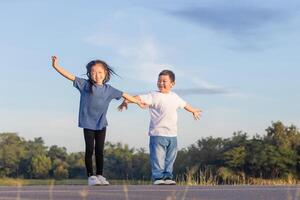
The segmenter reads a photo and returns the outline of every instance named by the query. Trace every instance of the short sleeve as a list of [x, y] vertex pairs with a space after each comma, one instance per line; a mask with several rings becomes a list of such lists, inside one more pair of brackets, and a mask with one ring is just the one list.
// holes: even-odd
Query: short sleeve
[[75, 77], [75, 80], [73, 82], [73, 86], [79, 90], [80, 92], [83, 91], [86, 85], [87, 83], [88, 85], [88, 81], [85, 79], [77, 77]]
[[149, 105], [152, 105], [153, 103], [153, 97], [151, 93], [143, 95], [138, 95], [141, 99], [141, 101]]
[[118, 100], [123, 96], [123, 92], [111, 86], [110, 85], [111, 98], [113, 99], [117, 99]]
[[177, 94], [176, 97], [177, 95], [178, 107], [183, 109], [187, 104], [186, 101], [184, 101], [181, 97], [180, 98]]

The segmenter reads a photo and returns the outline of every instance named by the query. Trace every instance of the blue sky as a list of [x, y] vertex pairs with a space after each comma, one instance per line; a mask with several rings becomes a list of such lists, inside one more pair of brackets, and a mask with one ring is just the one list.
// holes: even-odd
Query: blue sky
[[[0, 0], [1, 29], [0, 36], [1, 77], [0, 82], [0, 132], [18, 132], [20, 136], [30, 140], [36, 137], [43, 137], [47, 145], [66, 146], [69, 151], [82, 151], [84, 147], [82, 131], [77, 125], [79, 94], [69, 81], [63, 78], [50, 67], [51, 54], [59, 57], [61, 66], [78, 76], [84, 77], [85, 66], [91, 59], [102, 59], [108, 62], [122, 78], [114, 77], [110, 84], [131, 94], [144, 93], [156, 89], [157, 74], [164, 68], [172, 69], [176, 74], [176, 84], [175, 88], [186, 101], [204, 111], [201, 121], [194, 121], [192, 115], [182, 110], [179, 111], [179, 147], [186, 147], [202, 137], [210, 136], [230, 137], [234, 131], [242, 130], [252, 135], [257, 133], [262, 134], [272, 121], [282, 120], [286, 125], [293, 124], [300, 127], [299, 107], [300, 96], [299, 92], [300, 82], [299, 53], [300, 47], [300, 4], [296, 1], [259, 1], [251, 0], [185, 1], [181, 0], [165, 1], [98, 1], [76, 1]], [[120, 102], [115, 101], [110, 104], [108, 116], [109, 124], [107, 141], [126, 143], [133, 147], [148, 147], [148, 134], [149, 112], [132, 106], [125, 113], [119, 113], [116, 108]]]

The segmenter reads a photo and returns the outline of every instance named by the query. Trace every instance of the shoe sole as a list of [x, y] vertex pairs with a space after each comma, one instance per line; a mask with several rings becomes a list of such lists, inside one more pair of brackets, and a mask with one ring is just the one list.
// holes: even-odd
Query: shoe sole
[[169, 182], [169, 183], [165, 181], [165, 183], [163, 184], [168, 185], [176, 185], [176, 182]]
[[166, 183], [163, 185], [176, 185], [176, 183], [168, 183], [170, 184]]

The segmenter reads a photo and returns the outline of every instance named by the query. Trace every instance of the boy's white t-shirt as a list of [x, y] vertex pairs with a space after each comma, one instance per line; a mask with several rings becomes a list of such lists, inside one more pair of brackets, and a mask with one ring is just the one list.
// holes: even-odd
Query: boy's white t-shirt
[[170, 92], [166, 94], [156, 91], [143, 95], [139, 95], [139, 96], [143, 102], [149, 105], [150, 117], [151, 117], [150, 122], [149, 132], [149, 136], [156, 136], [177, 137], [177, 108], [183, 108], [186, 106], [186, 102], [175, 93], [170, 91]]

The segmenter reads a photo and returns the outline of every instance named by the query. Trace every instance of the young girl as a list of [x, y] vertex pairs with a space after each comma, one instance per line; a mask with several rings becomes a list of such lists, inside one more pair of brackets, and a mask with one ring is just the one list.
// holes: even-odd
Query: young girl
[[[143, 104], [138, 100], [131, 96], [116, 89], [108, 84], [107, 83], [115, 72], [104, 61], [98, 60], [94, 60], [88, 63], [86, 67], [88, 80], [77, 77], [68, 72], [58, 65], [58, 59], [56, 56], [52, 56], [52, 67], [63, 76], [73, 82], [73, 86], [79, 90], [81, 95], [80, 99], [79, 120], [79, 127], [83, 128], [86, 149], [85, 156], [85, 162], [88, 178], [88, 185], [109, 185], [109, 183], [103, 175], [103, 154], [107, 122], [106, 115], [109, 104], [113, 98], [118, 100], [122, 97], [143, 107]], [[96, 177], [93, 172], [92, 157], [95, 148], [96, 172]]]

